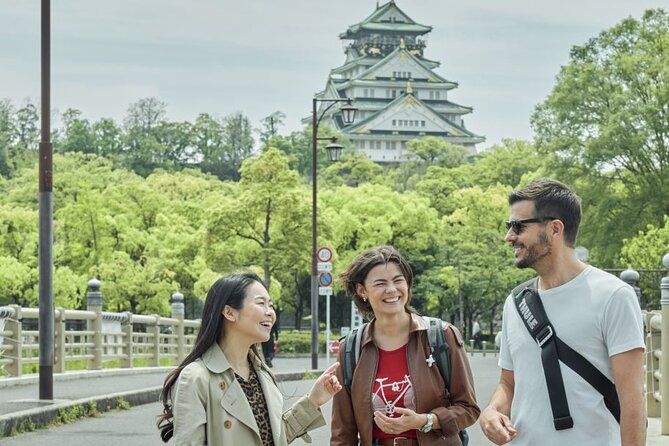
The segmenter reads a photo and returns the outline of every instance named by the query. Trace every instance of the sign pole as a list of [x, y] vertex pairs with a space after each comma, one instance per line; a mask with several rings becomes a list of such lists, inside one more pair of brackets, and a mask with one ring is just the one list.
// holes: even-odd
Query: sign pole
[[329, 292], [326, 296], [326, 367], [330, 366], [330, 295]]

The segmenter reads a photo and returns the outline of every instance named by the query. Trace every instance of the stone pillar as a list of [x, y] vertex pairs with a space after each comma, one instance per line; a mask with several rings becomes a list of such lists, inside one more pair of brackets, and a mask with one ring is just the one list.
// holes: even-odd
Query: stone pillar
[[171, 317], [178, 320], [179, 322], [174, 328], [174, 333], [177, 337], [177, 358], [176, 362], [179, 363], [185, 358], [185, 353], [184, 322], [185, 312], [184, 297], [181, 293], [177, 292], [172, 295], [170, 303], [171, 303]]
[[[669, 347], [669, 274], [662, 278], [660, 286], [661, 290], [662, 325], [661, 344], [665, 354], [662, 355], [660, 368], [661, 372], [661, 379], [660, 388], [664, 404], [661, 404], [661, 431], [662, 435], [669, 435], [669, 403], [669, 374]], [[663, 264], [669, 271], [669, 253], [664, 255], [663, 260]]]
[[646, 351], [645, 355], [646, 375], [646, 399], [647, 415], [650, 417], [661, 417], [661, 407], [655, 396], [660, 395], [659, 388], [659, 382], [654, 375], [660, 368], [660, 364], [655, 352], [661, 349], [661, 331], [657, 330], [656, 326], [662, 323], [657, 321], [662, 318], [658, 312], [646, 312], [644, 315], [644, 321], [646, 329]]
[[54, 372], [59, 373], [64, 373], [66, 369], [66, 349], [65, 345], [66, 339], [65, 333], [66, 329], [66, 319], [65, 310], [62, 308], [57, 308], [55, 314], [55, 355], [56, 353]]
[[152, 355], [149, 359], [149, 366], [159, 367], [161, 354], [160, 353], [161, 344], [160, 339], [161, 334], [160, 319], [160, 315], [151, 315], [156, 319], [153, 325], [147, 327], [147, 331], [153, 334], [152, 350]]
[[[103, 297], [100, 290], [101, 286], [101, 282], [96, 279], [92, 279], [88, 282], [86, 296], [87, 310], [97, 313], [95, 319], [89, 320], [87, 324], [89, 332], [93, 332], [92, 339], [93, 343], [92, 352], [93, 358], [88, 360], [88, 370], [98, 370], [102, 368], [103, 339], [102, 332], [102, 315]], [[91, 338], [89, 336], [89, 343]]]
[[10, 337], [11, 341], [12, 349], [4, 351], [4, 355], [13, 357], [13, 362], [6, 367], [7, 372], [12, 376], [17, 377], [22, 376], [22, 368], [23, 364], [22, 351], [22, 313], [21, 315], [22, 308], [18, 305], [10, 305], [14, 313], [13, 317], [6, 319], [5, 331], [11, 331], [12, 333]]
[[641, 291], [638, 285], [639, 280], [640, 276], [638, 272], [630, 268], [626, 270], [621, 272], [619, 278], [631, 286], [635, 292], [637, 296], [639, 303], [641, 298]]
[[133, 334], [133, 326], [132, 322], [133, 314], [130, 312], [125, 312], [123, 313], [128, 317], [122, 321], [122, 330], [124, 334], [124, 355], [121, 360], [121, 368], [133, 368], [133, 351], [134, 347]]

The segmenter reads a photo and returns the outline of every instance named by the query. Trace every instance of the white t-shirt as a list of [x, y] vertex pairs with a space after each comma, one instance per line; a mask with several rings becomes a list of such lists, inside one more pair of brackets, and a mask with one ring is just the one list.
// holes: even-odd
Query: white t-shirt
[[[566, 446], [620, 446], [620, 427], [605, 405], [602, 396], [581, 377], [560, 361], [560, 365], [570, 412], [575, 424], [573, 428], [559, 431], [555, 431], [549, 398], [538, 345], [527, 331], [515, 307], [512, 296], [505, 301], [499, 363], [500, 367], [514, 372], [515, 387], [511, 410], [511, 419], [519, 434], [511, 444], [515, 446]], [[637, 298], [632, 288], [614, 276], [589, 265], [584, 271], [567, 283], [555, 288], [539, 291], [544, 308], [557, 334], [564, 342], [582, 355], [613, 382], [610, 356], [638, 348], [644, 348], [642, 316]]]

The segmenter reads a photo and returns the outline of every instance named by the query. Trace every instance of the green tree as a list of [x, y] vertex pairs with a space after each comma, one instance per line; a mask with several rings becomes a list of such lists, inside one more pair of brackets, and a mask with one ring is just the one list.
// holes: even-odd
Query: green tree
[[468, 151], [465, 147], [452, 144], [441, 138], [435, 137], [425, 137], [423, 138], [410, 140], [407, 144], [407, 153], [411, 156], [415, 157], [421, 160], [425, 166], [438, 165], [444, 167], [456, 167], [466, 162]]
[[614, 229], [622, 227], [628, 237], [648, 223], [661, 225], [663, 216], [669, 212], [669, 14], [661, 9], [646, 11], [640, 20], [628, 18], [571, 50], [569, 63], [560, 70], [555, 87], [547, 99], [537, 107], [532, 119], [537, 136], [538, 147], [544, 154], [556, 156], [555, 169], [560, 168], [561, 179], [571, 181], [587, 176], [590, 189], [597, 193], [607, 191], [612, 183], [618, 183], [624, 192], [614, 206], [604, 206], [605, 212], [597, 212], [596, 227], [584, 227], [583, 239], [595, 248], [596, 233], [611, 237], [606, 246], [594, 251], [595, 260], [613, 264], [625, 235]]
[[278, 134], [279, 127], [283, 125], [286, 117], [284, 113], [280, 111], [276, 111], [261, 120], [261, 126], [258, 131], [262, 145], [266, 145], [268, 141]]
[[309, 257], [308, 251], [309, 227], [305, 224], [309, 217], [309, 204], [305, 190], [299, 184], [296, 172], [289, 170], [287, 157], [275, 149], [269, 149], [260, 156], [246, 160], [241, 167], [241, 180], [235, 196], [221, 197], [219, 204], [212, 212], [207, 225], [207, 236], [206, 243], [209, 263], [213, 270], [224, 271], [241, 266], [257, 266], [261, 268], [265, 284], [271, 287], [273, 277], [304, 265]]
[[350, 151], [343, 154], [339, 162], [334, 162], [324, 169], [320, 176], [325, 184], [332, 186], [336, 186], [345, 185], [355, 187], [367, 182], [378, 183], [387, 183], [384, 168], [368, 159], [364, 153], [359, 151]]
[[61, 116], [63, 124], [63, 134], [62, 139], [56, 147], [59, 152], [71, 152], [75, 151], [87, 153], [95, 153], [96, 146], [95, 141], [95, 135], [88, 120], [81, 118], [81, 111], [69, 107]]

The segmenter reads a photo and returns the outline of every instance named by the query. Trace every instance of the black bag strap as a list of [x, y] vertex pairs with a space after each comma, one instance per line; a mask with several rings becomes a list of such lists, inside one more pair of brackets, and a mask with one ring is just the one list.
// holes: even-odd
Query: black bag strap
[[344, 386], [350, 391], [354, 373], [360, 354], [362, 333], [368, 323], [364, 323], [359, 327], [352, 330], [346, 336], [344, 340], [344, 351], [342, 357], [342, 365], [344, 380]]
[[543, 306], [536, 291], [528, 287], [514, 297], [514, 303], [523, 322], [533, 339], [537, 342], [541, 349], [541, 358], [552, 411], [555, 430], [562, 430], [572, 428], [574, 423], [570, 414], [560, 367], [558, 353], [553, 328], [545, 313]]
[[573, 427], [573, 420], [570, 415], [559, 364], [560, 360], [579, 375], [602, 395], [607, 408], [617, 421], [620, 422], [620, 406], [615, 386], [609, 379], [585, 358], [562, 341], [557, 335], [546, 313], [537, 290], [537, 279], [535, 278], [515, 288], [513, 292], [515, 306], [525, 326], [530, 334], [541, 347], [542, 363], [547, 384], [556, 431]]
[[449, 346], [446, 342], [444, 334], [444, 325], [442, 319], [431, 317], [424, 317], [424, 318], [428, 324], [428, 342], [432, 356], [437, 365], [445, 384], [446, 395], [448, 396], [450, 389], [451, 367], [449, 350]]

